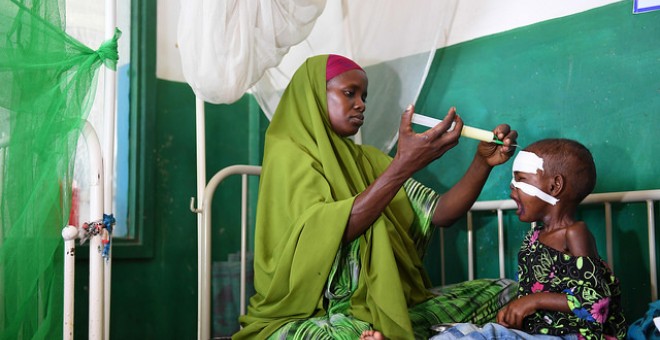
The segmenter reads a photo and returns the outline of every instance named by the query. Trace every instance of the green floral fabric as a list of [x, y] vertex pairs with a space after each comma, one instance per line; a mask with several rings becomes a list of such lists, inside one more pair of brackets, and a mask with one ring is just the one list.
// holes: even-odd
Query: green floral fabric
[[523, 329], [526, 333], [555, 335], [578, 334], [585, 339], [625, 338], [626, 326], [620, 303], [620, 287], [618, 279], [614, 276], [607, 264], [600, 258], [594, 258], [568, 255], [541, 243], [538, 238], [542, 225], [531, 229], [525, 238], [518, 255], [519, 287], [518, 295], [523, 296], [539, 292], [561, 292], [566, 294], [572, 313], [541, 310], [525, 319]]

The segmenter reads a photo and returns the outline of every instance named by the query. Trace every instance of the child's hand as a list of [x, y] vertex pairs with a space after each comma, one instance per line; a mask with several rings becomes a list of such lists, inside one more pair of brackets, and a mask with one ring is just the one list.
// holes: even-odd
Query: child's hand
[[496, 321], [504, 327], [518, 329], [522, 329], [523, 321], [526, 316], [533, 314], [536, 310], [535, 301], [531, 294], [512, 301], [506, 305], [498, 312]]
[[514, 154], [516, 147], [511, 145], [517, 144], [517, 138], [518, 134], [516, 130], [511, 130], [509, 125], [505, 124], [501, 124], [496, 127], [494, 131], [495, 136], [500, 140], [504, 142], [504, 145], [500, 145], [493, 143], [489, 143], [483, 142], [479, 143], [477, 153], [492, 167], [504, 163]]

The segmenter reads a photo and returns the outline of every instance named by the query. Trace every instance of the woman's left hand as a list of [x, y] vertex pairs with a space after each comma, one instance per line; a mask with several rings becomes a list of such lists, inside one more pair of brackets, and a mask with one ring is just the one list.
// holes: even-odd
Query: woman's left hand
[[483, 158], [491, 167], [504, 163], [514, 154], [516, 147], [512, 145], [517, 144], [518, 134], [516, 130], [511, 130], [509, 125], [505, 124], [501, 124], [496, 127], [493, 132], [499, 140], [503, 141], [504, 145], [500, 145], [495, 143], [491, 143], [483, 142], [479, 143], [477, 150], [477, 154]]

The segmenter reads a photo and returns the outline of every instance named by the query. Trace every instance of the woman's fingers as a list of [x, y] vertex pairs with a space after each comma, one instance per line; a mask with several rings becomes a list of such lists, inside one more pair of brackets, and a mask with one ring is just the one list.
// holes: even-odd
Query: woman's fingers
[[446, 116], [441, 120], [442, 121], [424, 133], [431, 140], [435, 140], [441, 137], [446, 133], [458, 133], [459, 137], [462, 129], [463, 124], [461, 119], [456, 113], [455, 107], [451, 107], [448, 112]]
[[409, 164], [407, 165], [419, 170], [434, 160], [440, 157], [447, 151], [457, 145], [463, 125], [462, 119], [457, 115], [454, 107], [450, 108], [447, 114], [441, 122], [423, 133], [415, 133], [411, 126], [414, 109], [414, 105], [410, 104], [403, 113], [399, 130], [399, 138], [397, 152], [398, 158]]
[[410, 103], [403, 113], [401, 119], [401, 121], [399, 129], [399, 134], [400, 136], [412, 132], [412, 126], [411, 128], [412, 120], [412, 116], [414, 112], [414, 105]]

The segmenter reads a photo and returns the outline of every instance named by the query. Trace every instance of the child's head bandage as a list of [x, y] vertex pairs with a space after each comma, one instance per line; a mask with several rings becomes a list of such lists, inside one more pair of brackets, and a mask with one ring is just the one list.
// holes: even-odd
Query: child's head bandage
[[[531, 152], [524, 151], [520, 151], [514, 160], [512, 171], [514, 172], [521, 172], [533, 174], [537, 174], [537, 170], [543, 171], [543, 159]], [[554, 206], [559, 200], [536, 187], [527, 183], [515, 181], [515, 176], [513, 176], [511, 183], [514, 187], [519, 189], [530, 196], [534, 196]]]

